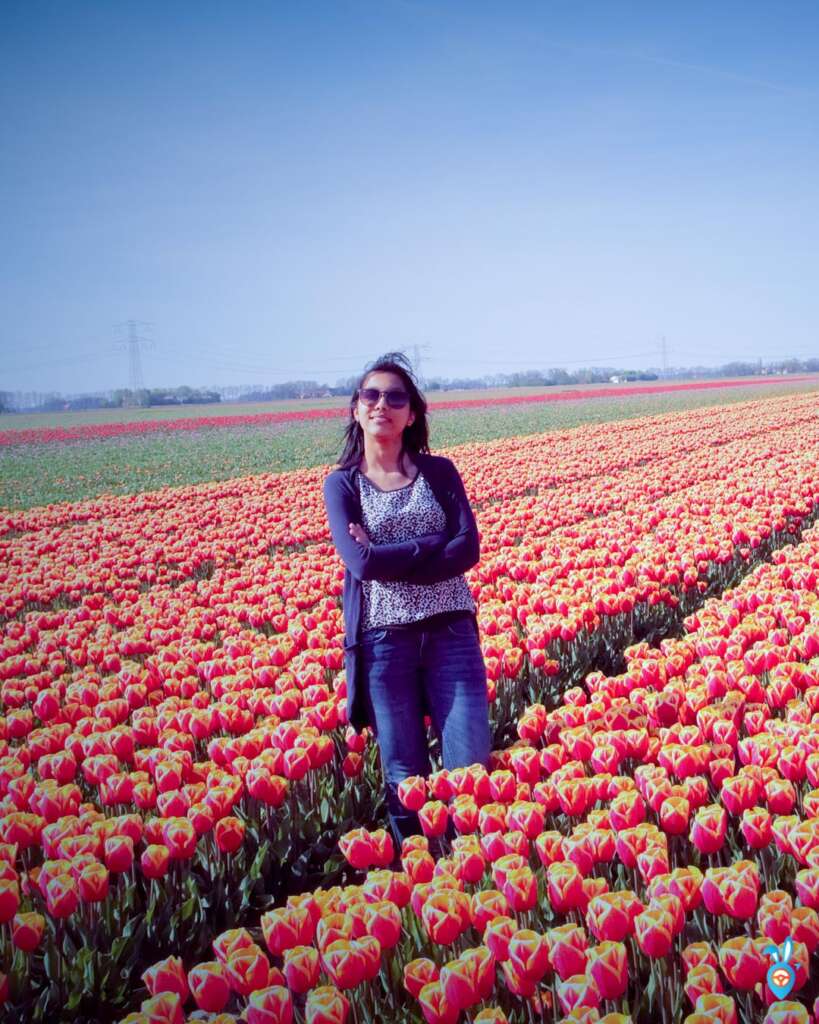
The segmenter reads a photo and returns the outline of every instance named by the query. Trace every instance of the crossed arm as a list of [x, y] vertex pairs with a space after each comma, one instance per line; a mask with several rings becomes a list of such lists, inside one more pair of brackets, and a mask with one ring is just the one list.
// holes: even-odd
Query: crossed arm
[[392, 544], [373, 544], [357, 519], [359, 510], [353, 496], [340, 478], [327, 477], [324, 486], [324, 494], [330, 528], [335, 546], [345, 564], [353, 576], [360, 580], [402, 581], [418, 585], [428, 585], [460, 575], [476, 564], [479, 558], [479, 537], [476, 523], [457, 469], [452, 465], [449, 485], [447, 519], [454, 532], [443, 531]]

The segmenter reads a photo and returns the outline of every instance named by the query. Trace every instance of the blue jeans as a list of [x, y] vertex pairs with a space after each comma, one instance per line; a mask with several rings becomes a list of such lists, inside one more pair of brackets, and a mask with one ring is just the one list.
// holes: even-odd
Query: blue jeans
[[404, 837], [421, 832], [417, 814], [404, 808], [397, 795], [398, 785], [409, 776], [430, 774], [429, 742], [423, 719], [429, 713], [434, 731], [440, 739], [444, 769], [463, 767], [476, 763], [487, 765], [490, 747], [486, 674], [474, 617], [466, 615], [453, 620], [422, 622], [411, 628], [377, 628], [363, 632], [361, 639], [362, 688], [368, 720], [375, 733], [380, 750], [391, 827], [399, 846]]

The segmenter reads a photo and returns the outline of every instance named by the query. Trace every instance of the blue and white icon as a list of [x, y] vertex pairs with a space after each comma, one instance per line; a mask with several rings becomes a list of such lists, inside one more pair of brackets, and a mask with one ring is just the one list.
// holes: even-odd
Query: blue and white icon
[[779, 999], [784, 999], [792, 990], [796, 981], [796, 976], [793, 968], [789, 962], [793, 952], [793, 943], [790, 937], [787, 937], [780, 948], [772, 944], [765, 948], [764, 953], [773, 961], [767, 975], [767, 984], [775, 996]]

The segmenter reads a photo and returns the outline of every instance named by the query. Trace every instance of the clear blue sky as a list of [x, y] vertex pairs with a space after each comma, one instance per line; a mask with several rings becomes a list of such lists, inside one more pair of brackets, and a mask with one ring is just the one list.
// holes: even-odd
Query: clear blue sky
[[151, 322], [155, 347], [142, 355], [145, 385], [272, 382], [301, 377], [333, 382], [385, 349], [423, 344], [424, 373], [448, 376], [577, 364], [659, 365], [660, 338], [666, 335], [671, 365], [714, 364], [737, 358], [819, 355], [819, 6], [815, 3], [627, 3], [406, 0], [115, 2], [4, 0], [0, 7], [0, 193], [4, 222], [0, 252], [0, 388], [84, 390], [128, 385], [127, 357], [113, 345], [129, 317]]

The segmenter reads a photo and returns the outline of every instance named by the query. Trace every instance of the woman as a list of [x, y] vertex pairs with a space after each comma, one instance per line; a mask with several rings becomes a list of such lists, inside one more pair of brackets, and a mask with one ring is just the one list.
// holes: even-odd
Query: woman
[[344, 449], [338, 467], [324, 481], [324, 497], [334, 544], [346, 566], [343, 595], [348, 719], [358, 729], [370, 724], [378, 742], [385, 779], [390, 822], [397, 841], [420, 831], [418, 816], [402, 807], [396, 788], [406, 777], [430, 773], [430, 760], [424, 716], [428, 712], [441, 743], [444, 769], [487, 763], [490, 745], [485, 668], [479, 643], [475, 604], [463, 574], [479, 560], [479, 535], [460, 476], [450, 460], [429, 454], [426, 404], [404, 355], [393, 352], [378, 359], [363, 375], [351, 399]]

